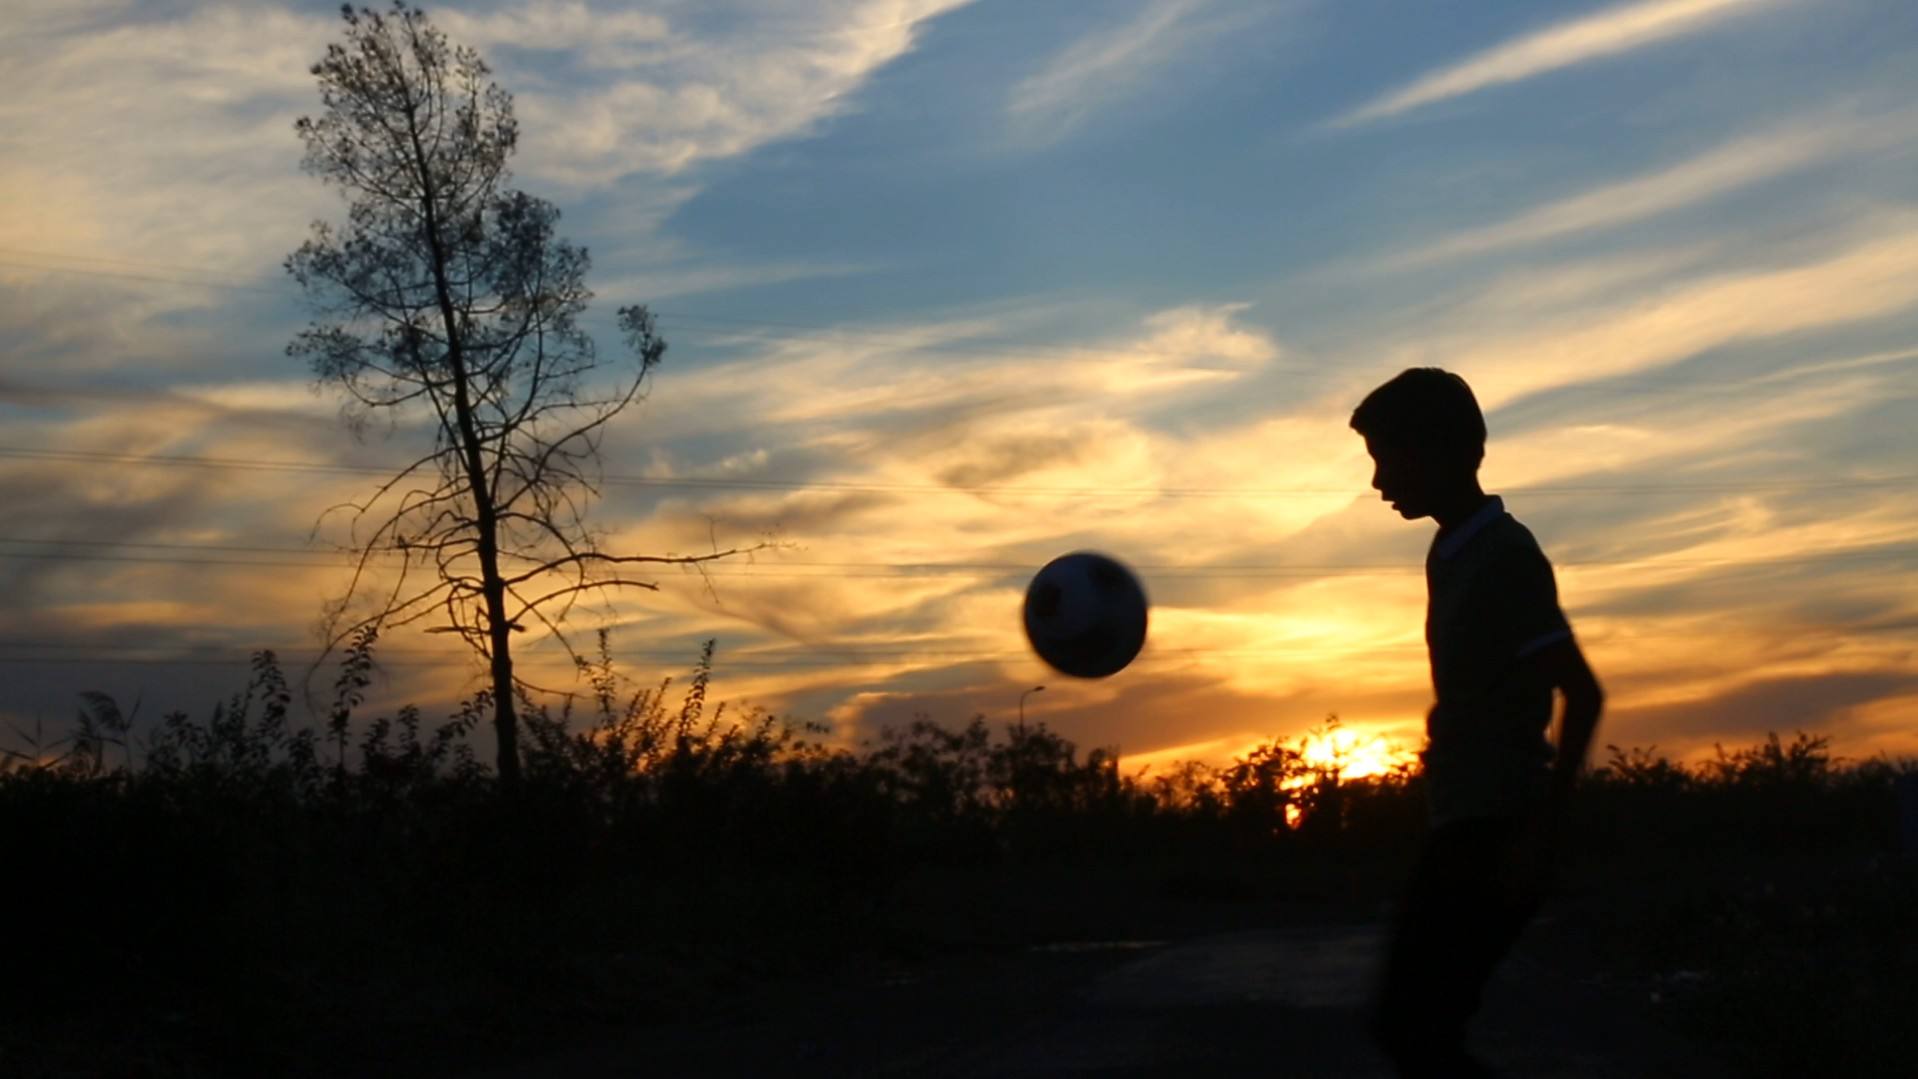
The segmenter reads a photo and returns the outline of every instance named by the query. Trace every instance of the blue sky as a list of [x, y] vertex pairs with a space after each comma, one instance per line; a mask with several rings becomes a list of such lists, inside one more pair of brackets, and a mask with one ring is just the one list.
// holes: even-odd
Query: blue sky
[[[672, 346], [650, 399], [610, 437], [600, 523], [620, 546], [657, 554], [776, 535], [782, 546], [704, 580], [666, 574], [659, 592], [580, 615], [609, 626], [640, 681], [686, 666], [699, 639], [720, 638], [719, 693], [858, 733], [912, 716], [1008, 718], [1022, 689], [1046, 683], [1030, 710], [1084, 743], [1117, 744], [1137, 761], [1222, 756], [1337, 713], [1362, 730], [1413, 747], [1427, 695], [1418, 568], [1429, 533], [1381, 507], [1346, 416], [1367, 388], [1415, 363], [1458, 369], [1477, 387], [1493, 433], [1484, 476], [1559, 561], [1561, 594], [1612, 699], [1605, 739], [1693, 752], [1803, 726], [1850, 754], [1918, 751], [1918, 514], [1904, 496], [1918, 470], [1911, 406], [1918, 389], [1918, 8], [1891, 0], [1645, 0], [1621, 3], [1240, 3], [1231, 1], [738, 3], [494, 3], [429, 7], [438, 25], [488, 56], [521, 117], [518, 184], [563, 208], [565, 234], [590, 248], [604, 346], [619, 303], [651, 303]], [[17, 512], [0, 533], [7, 614], [0, 709], [16, 723], [59, 722], [85, 687], [195, 709], [239, 682], [249, 648], [310, 654], [321, 605], [345, 580], [307, 538], [321, 509], [361, 490], [419, 438], [411, 420], [356, 444], [283, 347], [305, 315], [278, 262], [340, 204], [301, 170], [291, 120], [318, 107], [308, 66], [340, 31], [332, 4], [25, 3], [0, 16], [0, 489]], [[1023, 579], [1057, 552], [1102, 548], [1138, 566], [1155, 601], [1153, 636], [1138, 665], [1106, 683], [1068, 684], [1025, 655], [1015, 619]], [[438, 638], [391, 639], [385, 694], [437, 703], [479, 684]]]

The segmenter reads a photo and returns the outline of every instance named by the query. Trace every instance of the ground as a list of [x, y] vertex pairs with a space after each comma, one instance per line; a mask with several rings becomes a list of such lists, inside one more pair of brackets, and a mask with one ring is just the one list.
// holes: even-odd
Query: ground
[[[1062, 1076], [1192, 1076], [1221, 1073], [1343, 1077], [1387, 1076], [1389, 1069], [1364, 1036], [1362, 1013], [1383, 935], [1379, 923], [1313, 918], [1289, 926], [1196, 933], [1183, 939], [1073, 942], [869, 969], [824, 983], [794, 983], [701, 1023], [636, 1029], [588, 1048], [479, 1072], [495, 1079], [524, 1076]], [[1608, 985], [1584, 973], [1561, 924], [1548, 916], [1532, 928], [1494, 982], [1476, 1031], [1476, 1047], [1503, 1075], [1579, 1079], [1730, 1075], [1715, 1055], [1668, 1032], [1648, 1015], [1653, 1006], [1642, 989]]]

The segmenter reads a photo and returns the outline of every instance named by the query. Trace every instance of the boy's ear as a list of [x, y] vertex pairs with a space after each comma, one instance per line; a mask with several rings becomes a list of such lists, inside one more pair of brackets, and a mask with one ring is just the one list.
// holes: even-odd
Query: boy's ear
[[1482, 464], [1483, 456], [1483, 447], [1473, 447], [1469, 448], [1453, 445], [1442, 447], [1433, 447], [1427, 450], [1427, 455], [1442, 463], [1443, 467], [1452, 472], [1468, 476], [1475, 476]]

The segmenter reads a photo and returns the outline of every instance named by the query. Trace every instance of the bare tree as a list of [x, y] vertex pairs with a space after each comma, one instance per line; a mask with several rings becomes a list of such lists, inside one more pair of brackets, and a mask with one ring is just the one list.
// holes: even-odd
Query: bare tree
[[[516, 695], [527, 684], [514, 674], [511, 634], [536, 621], [568, 644], [560, 626], [577, 600], [599, 590], [657, 587], [625, 574], [642, 563], [696, 564], [740, 552], [716, 550], [693, 556], [625, 556], [603, 552], [585, 514], [599, 493], [599, 450], [606, 425], [638, 398], [667, 346], [645, 306], [620, 307], [619, 322], [630, 357], [604, 370], [578, 320], [592, 296], [584, 283], [588, 252], [554, 235], [559, 212], [552, 204], [507, 187], [518, 131], [511, 100], [473, 49], [452, 46], [421, 12], [397, 0], [389, 13], [344, 8], [345, 36], [314, 66], [323, 112], [297, 121], [306, 170], [342, 192], [349, 205], [344, 227], [315, 222], [311, 236], [284, 264], [315, 306], [317, 317], [286, 350], [344, 393], [343, 416], [358, 435], [373, 416], [418, 417], [435, 424], [433, 449], [383, 482], [366, 501], [347, 504], [357, 564], [346, 595], [328, 609], [329, 646], [358, 632], [443, 618], [431, 631], [459, 634], [488, 664], [501, 782], [518, 782]], [[397, 555], [397, 579], [373, 589], [372, 567]]]

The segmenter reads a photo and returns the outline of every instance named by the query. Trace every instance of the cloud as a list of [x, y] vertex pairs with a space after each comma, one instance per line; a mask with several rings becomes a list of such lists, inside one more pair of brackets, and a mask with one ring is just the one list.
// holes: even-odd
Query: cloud
[[[725, 695], [819, 715], [848, 700], [894, 701], [894, 710], [992, 701], [1049, 677], [1026, 652], [1015, 618], [1025, 571], [1065, 548], [1100, 545], [1141, 566], [1155, 603], [1152, 645], [1122, 683], [1048, 695], [1064, 731], [1090, 745], [1118, 735], [1129, 753], [1214, 741], [1218, 757], [1336, 710], [1353, 723], [1413, 743], [1426, 690], [1419, 626], [1418, 529], [1398, 529], [1367, 497], [1343, 389], [1280, 392], [1253, 422], [1194, 425], [1191, 414], [1303, 363], [1236, 303], [1174, 306], [1075, 345], [1006, 347], [1019, 325], [1052, 317], [1034, 310], [775, 339], [742, 334], [747, 360], [667, 371], [653, 397], [608, 444], [609, 462], [653, 460], [649, 473], [842, 484], [815, 491], [611, 489], [598, 518], [622, 550], [686, 552], [775, 530], [797, 545], [701, 576], [664, 571], [660, 591], [581, 614], [619, 627], [614, 648], [660, 651], [707, 635], [721, 638]], [[1776, 678], [1900, 663], [1847, 627], [1859, 567], [1838, 561], [1795, 576], [1725, 566], [1886, 541], [1918, 526], [1892, 499], [1794, 517], [1792, 500], [1732, 494], [1673, 513], [1642, 512], [1631, 494], [1574, 501], [1583, 518], [1521, 507], [1561, 559], [1634, 562], [1561, 567], [1565, 596], [1619, 707], [1649, 708], [1736, 691], [1721, 660], [1728, 642]], [[1592, 364], [1556, 361], [1517, 388], [1491, 380], [1487, 402], [1527, 410], [1530, 419], [1495, 442], [1492, 465], [1513, 482], [1663, 481], [1698, 462], [1763, 450], [1806, 424], [1834, 422], [1884, 396], [1909, 365], [1892, 351], [1812, 354], [1775, 371], [1778, 394], [1704, 412], [1682, 396], [1578, 398]], [[1711, 347], [1677, 311], [1764, 311], [1762, 321], [1706, 322], [1737, 335], [1805, 325], [1775, 295], [1800, 295], [1823, 326], [1898, 309], [1909, 223], [1894, 213], [1833, 248], [1775, 268], [1695, 275], [1679, 284], [1611, 273], [1604, 291], [1568, 288], [1546, 318], [1493, 294], [1415, 332], [1522, 356], [1603, 326], [1662, 356]], [[299, 382], [196, 383], [165, 397], [67, 395], [58, 443], [79, 448], [335, 459], [385, 449], [344, 447], [323, 407]], [[54, 631], [84, 642], [123, 625], [212, 625], [241, 605], [250, 616], [205, 640], [240, 650], [307, 622], [342, 582], [336, 569], [261, 570], [71, 565], [49, 578], [61, 601]], [[186, 475], [161, 501], [129, 516], [105, 487], [100, 504], [62, 505], [59, 519], [127, 539], [217, 543], [302, 534], [321, 505], [365, 492], [364, 476], [287, 484], [283, 475]], [[395, 691], [440, 701], [465, 691], [471, 672], [457, 662], [443, 672], [396, 668]], [[1288, 488], [1272, 496], [1176, 498], [1158, 491]], [[573, 674], [533, 651], [527, 669], [562, 687]], [[1221, 715], [1194, 715], [1195, 686], [1212, 686]], [[929, 574], [891, 567], [957, 563], [983, 569]], [[1918, 612], [1880, 603], [1870, 617], [1893, 622]], [[1739, 606], [1759, 578], [1770, 606]], [[24, 382], [14, 395], [34, 406], [45, 396]], [[1592, 268], [1567, 262], [1556, 271], [1582, 281]], [[421, 645], [396, 636], [396, 656]]]
[[[957, 320], [864, 329], [838, 336], [829, 328], [801, 336], [742, 332], [739, 341], [763, 347], [749, 359], [661, 374], [658, 393], [681, 404], [671, 417], [661, 417], [671, 432], [711, 429], [726, 416], [747, 417], [763, 429], [830, 428], [842, 440], [868, 425], [883, 427], [888, 438], [930, 438], [950, 447], [950, 431], [927, 427], [934, 414], [971, 426], [996, 420], [1007, 424], [1087, 422], [1116, 413], [1161, 410], [1184, 394], [1213, 392], [1283, 358], [1279, 345], [1255, 329], [1235, 324], [1243, 304], [1196, 305], [1164, 310], [1144, 318], [1135, 333], [1071, 346], [1007, 346], [1001, 325], [991, 320]], [[893, 429], [904, 421], [914, 430], [908, 435]]]
[[1073, 467], [1081, 463], [1088, 448], [1085, 443], [1068, 435], [1033, 432], [989, 437], [969, 445], [963, 458], [942, 468], [938, 475], [941, 480], [955, 487], [972, 487], [1004, 483], [1050, 466], [1063, 465]]
[[675, 22], [693, 23], [697, 6], [674, 6], [664, 15], [618, 14], [619, 32], [608, 38], [597, 30], [606, 13], [577, 4], [543, 4], [521, 13], [464, 20], [449, 15], [447, 24], [500, 44], [499, 68], [506, 85], [515, 87], [525, 138], [521, 169], [542, 180], [580, 189], [609, 185], [635, 173], [672, 177], [704, 162], [741, 155], [772, 141], [802, 135], [845, 108], [856, 90], [875, 72], [912, 49], [921, 25], [969, 0], [839, 0], [829, 3], [742, 10], [741, 17], [719, 28], [679, 29]]
[[333, 29], [330, 21], [264, 6], [245, 9], [208, 6], [178, 17], [119, 22], [110, 26], [49, 26], [36, 33], [7, 36], [0, 50], [5, 86], [0, 95], [0, 123], [8, 132], [8, 151], [0, 160], [0, 198], [33, 211], [0, 217], [0, 246], [235, 269], [242, 278], [262, 270], [269, 256], [293, 245], [305, 222], [328, 197], [301, 173], [291, 123], [314, 94], [308, 69]]
[[[761, 262], [728, 265], [680, 252], [676, 258], [670, 253], [635, 251], [630, 255], [647, 263], [645, 267], [595, 284], [596, 291], [609, 296], [645, 296], [649, 303], [703, 293], [824, 278], [853, 276], [873, 271], [871, 266], [839, 262]], [[659, 311], [660, 315], [672, 321], [671, 310]], [[652, 247], [671, 246], [655, 243]], [[602, 248], [594, 248], [596, 257]]]
[[[772, 528], [804, 550], [769, 553], [757, 561], [774, 576], [749, 585], [727, 580], [705, 610], [820, 648], [928, 639], [930, 649], [958, 646], [1021, 658], [1025, 649], [1004, 613], [1016, 608], [1023, 567], [1055, 554], [1094, 519], [1102, 540], [1142, 552], [1153, 550], [1164, 518], [1125, 509], [1152, 505], [1154, 486], [1206, 477], [1221, 461], [1188, 460], [1150, 420], [1165, 409], [1166, 393], [1227, 394], [1237, 381], [1282, 358], [1270, 337], [1238, 320], [1242, 305], [1192, 305], [1147, 315], [1132, 332], [1079, 348], [981, 358], [946, 351], [1004, 330], [990, 321], [893, 327], [867, 338], [796, 340], [767, 347], [754, 359], [666, 375], [655, 396], [674, 403], [671, 416], [645, 429], [668, 456], [656, 472], [713, 474], [698, 448], [727, 445], [741, 476], [872, 487], [870, 491], [747, 492], [621, 508], [647, 521], [631, 538], [684, 546], [704, 541], [713, 520], [730, 536]], [[822, 558], [878, 566], [961, 562], [1015, 567], [1011, 572], [886, 576], [848, 572], [796, 582], [776, 576], [788, 562]], [[1010, 483], [1042, 494], [994, 491]], [[782, 447], [778, 452], [741, 452], [741, 446]]]
[[596, 68], [642, 61], [647, 57], [637, 49], [670, 44], [674, 40], [667, 18], [654, 12], [596, 9], [581, 0], [541, 0], [481, 13], [447, 10], [433, 16], [454, 41], [485, 51], [500, 48], [580, 53]]
[[[101, 25], [79, 13], [42, 13], [0, 44], [0, 125], [7, 133], [7, 152], [0, 160], [0, 202], [32, 211], [0, 217], [0, 247], [210, 268], [240, 280], [278, 276], [277, 262], [300, 241], [308, 220], [338, 213], [334, 196], [302, 173], [293, 120], [318, 108], [309, 67], [341, 30], [337, 19], [269, 5], [205, 5]], [[697, 164], [745, 154], [770, 141], [802, 134], [841, 110], [869, 76], [910, 49], [922, 24], [964, 0], [853, 0], [805, 6], [775, 19], [750, 5], [727, 25], [681, 28], [708, 9], [690, 4], [644, 14], [575, 2], [537, 0], [482, 12], [434, 11], [433, 18], [457, 42], [481, 46], [502, 85], [516, 92], [523, 136], [515, 167], [533, 188], [599, 189], [640, 173], [654, 182], [622, 196], [623, 210], [652, 226], [698, 188], [674, 178]], [[177, 290], [172, 301], [185, 308], [210, 306], [208, 293]]]
[[1576, 382], [1560, 386], [1557, 407], [1530, 411], [1523, 425], [1507, 422], [1494, 412], [1494, 448], [1488, 450], [1487, 473], [1510, 486], [1560, 485], [1575, 487], [1639, 482], [1736, 486], [1741, 478], [1760, 474], [1775, 484], [1792, 484], [1804, 468], [1841, 485], [1847, 476], [1822, 459], [1793, 452], [1791, 436], [1811, 426], [1853, 414], [1896, 393], [1901, 371], [1861, 368], [1836, 376], [1814, 370], [1799, 380], [1755, 380], [1734, 398], [1726, 389], [1710, 386], [1688, 393], [1682, 384], [1663, 391], [1608, 395], [1600, 388], [1581, 397]]
[[1200, 17], [1211, 0], [1148, 0], [1131, 19], [1081, 37], [1049, 59], [1044, 66], [1012, 87], [1005, 109], [1016, 133], [1027, 143], [1050, 141], [1061, 137], [1097, 112], [1138, 94], [1177, 60], [1202, 43], [1245, 23], [1247, 12], [1227, 17]]
[[1770, 0], [1641, 0], [1549, 26], [1493, 47], [1384, 94], [1334, 120], [1332, 127], [1351, 127], [1397, 115], [1494, 86], [1511, 83], [1705, 29], [1733, 17], [1754, 11]]
[[[783, 416], [783, 423], [756, 433], [769, 445], [816, 444], [816, 458], [774, 452], [753, 459], [775, 476], [808, 459], [818, 480], [891, 484], [890, 505], [803, 515], [807, 548], [862, 563], [921, 562], [1033, 566], [1068, 546], [1098, 544], [1142, 565], [1155, 603], [1153, 644], [1132, 677], [1142, 688], [1189, 676], [1256, 702], [1313, 701], [1384, 730], [1413, 731], [1422, 692], [1417, 534], [1393, 529], [1367, 498], [1342, 396], [1277, 398], [1257, 422], [1217, 428], [1177, 421], [1209, 397], [1245, 394], [1247, 377], [1288, 361], [1280, 345], [1237, 320], [1244, 308], [1215, 305], [1175, 309], [1144, 318], [1132, 337], [1057, 355], [980, 359], [947, 351], [1004, 333], [988, 323], [890, 328], [879, 344], [786, 343], [751, 361], [698, 373], [661, 391], [700, 415]], [[1788, 579], [1759, 566], [1806, 551], [1841, 550], [1909, 533], [1918, 521], [1889, 503], [1839, 507], [1798, 522], [1740, 501], [1670, 518], [1625, 492], [1571, 502], [1604, 526], [1559, 531], [1603, 543], [1552, 546], [1572, 558], [1620, 562], [1562, 568], [1568, 601], [1610, 674], [1629, 686], [1668, 657], [1685, 656], [1685, 673], [1661, 669], [1651, 683], [1715, 693], [1726, 629], [1669, 628], [1672, 610], [1730, 612], [1756, 575], [1775, 581], [1767, 595], [1788, 606], [1819, 587], [1834, 595], [1857, 568], [1840, 559]], [[890, 577], [758, 584], [736, 615], [819, 648], [918, 641], [923, 654], [876, 662], [849, 655], [839, 687], [895, 685], [882, 696], [902, 716], [933, 672], [977, 668], [982, 689], [952, 691], [977, 701], [1046, 673], [1029, 667], [1012, 618], [1024, 576], [1016, 572], [930, 581]], [[1880, 398], [1900, 372], [1895, 354], [1801, 360], [1770, 396], [1703, 413], [1685, 397], [1600, 398], [1615, 408], [1570, 426], [1538, 422], [1494, 447], [1502, 483], [1577, 482], [1582, 470], [1620, 482], [1669, 483], [1676, 470], [1775, 443], [1805, 423], [1834, 422]], [[1709, 346], [1676, 311], [1696, 304], [1707, 324], [1737, 335], [1833, 324], [1898, 309], [1899, 298], [1784, 313], [1752, 296], [1866, 293], [1899, 276], [1897, 215], [1862, 239], [1783, 269], [1697, 275], [1679, 289], [1637, 274], [1606, 274], [1605, 307], [1578, 306], [1591, 290], [1564, 290], [1565, 307], [1541, 323], [1521, 305], [1459, 309], [1459, 324], [1483, 331], [1488, 310], [1508, 320], [1489, 343], [1518, 357], [1580, 330], [1622, 322], [1620, 333], [1661, 354]], [[1740, 617], [1742, 655], [1773, 654], [1794, 635], [1847, 642], [1841, 610], [1802, 608], [1783, 620], [1769, 609]], [[1146, 696], [1129, 730], [1161, 729], [1139, 745], [1191, 744], [1202, 725], [1167, 715]], [[1153, 491], [1277, 487], [1298, 488], [1278, 497], [1166, 499]], [[785, 494], [702, 503], [722, 519], [757, 503], [756, 522], [775, 520]], [[1536, 385], [1577, 386], [1586, 366], [1552, 363]], [[1771, 311], [1761, 322], [1720, 325], [1717, 314], [1751, 307]], [[1154, 408], [1167, 384], [1197, 395], [1170, 413]], [[833, 615], [799, 628], [784, 612], [817, 609]], [[1664, 634], [1715, 642], [1712, 649], [1677, 649]], [[1359, 686], [1396, 704], [1360, 707]], [[1220, 740], [1221, 753], [1243, 747], [1242, 730]], [[1003, 659], [942, 657], [942, 647]], [[1647, 329], [1687, 327], [1677, 342]], [[1494, 385], [1493, 401], [1526, 400]], [[807, 692], [831, 695], [829, 678]], [[1358, 573], [1314, 569], [1351, 564]]]
[[[712, 579], [665, 570], [660, 590], [582, 615], [616, 627], [615, 651], [643, 650], [640, 671], [704, 635], [721, 639], [720, 694], [812, 718], [832, 714], [851, 732], [922, 710], [955, 722], [979, 710], [999, 718], [1021, 688], [1048, 683], [1038, 716], [1086, 746], [1118, 743], [1129, 755], [1207, 744], [1199, 753], [1219, 760], [1264, 737], [1294, 735], [1335, 710], [1355, 726], [1414, 746], [1428, 692], [1419, 627], [1421, 530], [1398, 527], [1363, 491], [1363, 472], [1337, 394], [1281, 398], [1250, 424], [1188, 427], [1161, 406], [1166, 386], [1203, 401], [1246, 394], [1249, 380], [1294, 359], [1240, 304], [1192, 304], [1157, 312], [1080, 347], [966, 352], [968, 344], [1005, 338], [1010, 316], [895, 325], [871, 334], [764, 341], [749, 361], [677, 370], [616, 438], [638, 436], [659, 453], [653, 474], [808, 480], [841, 488], [707, 491], [616, 488], [597, 517], [621, 550], [690, 551], [776, 527], [794, 546], [716, 568]], [[1579, 558], [1636, 558], [1641, 564], [1562, 567], [1564, 592], [1621, 715], [1735, 694], [1753, 669], [1779, 679], [1902, 667], [1896, 656], [1840, 623], [1867, 611], [1843, 562], [1814, 573], [1729, 576], [1704, 562], [1746, 562], [1912, 534], [1912, 515], [1888, 502], [1795, 519], [1770, 501], [1733, 496], [1686, 512], [1620, 516]], [[344, 580], [336, 567], [279, 569], [66, 565], [33, 612], [62, 640], [118, 643], [167, 637], [158, 627], [187, 626], [179, 639], [233, 650], [295, 638]], [[72, 446], [324, 459], [381, 448], [346, 449], [300, 385], [290, 382], [198, 387], [158, 402], [119, 397], [78, 400], [61, 438]], [[1153, 637], [1137, 666], [1107, 684], [1057, 684], [1027, 652], [1015, 618], [1027, 570], [1062, 550], [1096, 543], [1140, 566], [1154, 600]], [[57, 505], [59, 520], [132, 540], [231, 543], [302, 533], [319, 506], [365, 491], [367, 477], [325, 476], [291, 485], [279, 474], [167, 472], [177, 483], [144, 503], [99, 486], [86, 505]], [[1697, 418], [1678, 401], [1604, 420], [1644, 426], [1642, 437], [1583, 431], [1596, 460], [1658, 478], [1670, 454], [1757, 443], [1794, 423], [1841, 417], [1903, 369], [1888, 355], [1808, 359], [1820, 392]], [[395, 634], [393, 692], [436, 703], [471, 688], [469, 664], [410, 668], [423, 641]], [[1565, 458], [1544, 429], [1497, 445], [1499, 459], [1531, 462]], [[573, 673], [528, 639], [527, 671], [563, 689]], [[81, 466], [34, 467], [40, 493], [96, 474]], [[1298, 493], [1180, 499], [1155, 492], [1277, 487]], [[1879, 603], [1868, 614], [1890, 626], [1918, 612]], [[1578, 503], [1599, 516], [1631, 495]], [[640, 460], [634, 448], [609, 444], [610, 462]]]
[[1468, 378], [1486, 409], [1566, 383], [1633, 375], [1643, 378], [1671, 363], [1713, 348], [1895, 315], [1918, 304], [1918, 212], [1892, 206], [1854, 224], [1841, 240], [1813, 256], [1799, 253], [1797, 263], [1752, 269], [1711, 266], [1678, 281], [1664, 281], [1602, 304], [1571, 308], [1542, 317], [1510, 303], [1505, 287], [1535, 288], [1541, 271], [1527, 270], [1478, 288], [1478, 297], [1450, 306], [1439, 325], [1422, 325], [1393, 350], [1404, 367], [1442, 356]]
[[1918, 115], [1907, 112], [1886, 116], [1821, 116], [1785, 125], [1766, 133], [1729, 140], [1676, 164], [1599, 186], [1536, 206], [1495, 224], [1471, 228], [1384, 259], [1380, 268], [1405, 269], [1614, 227], [1659, 216], [1777, 177], [1858, 153], [1901, 147], [1915, 131]]
[[1918, 675], [1908, 669], [1883, 669], [1752, 679], [1732, 689], [1696, 699], [1636, 708], [1626, 704], [1608, 722], [1607, 740], [1623, 745], [1644, 745], [1657, 742], [1682, 755], [1689, 749], [1701, 749], [1704, 743], [1732, 739], [1731, 748], [1740, 748], [1747, 740], [1771, 731], [1789, 737], [1791, 732], [1829, 733], [1863, 706], [1888, 697], [1907, 697], [1918, 689]]

